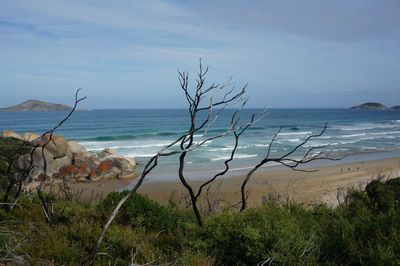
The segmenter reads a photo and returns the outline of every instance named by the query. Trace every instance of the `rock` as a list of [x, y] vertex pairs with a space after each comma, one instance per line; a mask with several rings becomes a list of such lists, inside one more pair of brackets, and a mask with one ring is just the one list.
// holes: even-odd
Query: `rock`
[[40, 135], [34, 133], [28, 132], [26, 133], [24, 133], [22, 137], [25, 141], [27, 141], [31, 142], [36, 139], [40, 138]]
[[67, 181], [74, 179], [77, 181], [83, 182], [87, 182], [92, 174], [92, 173], [98, 166], [96, 162], [91, 158], [77, 157], [75, 153], [75, 157], [72, 160], [72, 164], [61, 167], [57, 175], [56, 173], [55, 178], [59, 178], [64, 180]]
[[113, 156], [115, 157], [108, 157], [107, 160], [112, 162], [114, 166], [121, 170], [122, 174], [129, 173], [133, 171], [136, 164], [135, 163], [133, 159], [117, 156]]
[[[51, 141], [49, 135], [41, 136], [31, 133], [25, 133], [23, 137], [32, 142], [30, 145], [40, 145], [34, 151], [32, 155], [32, 161], [33, 165], [32, 178], [35, 180], [50, 180], [50, 177], [67, 181], [74, 180], [81, 182], [96, 181], [103, 179], [110, 179], [114, 178], [123, 179], [135, 178], [135, 161], [131, 159], [120, 156], [118, 156], [114, 150], [110, 148], [104, 150], [98, 154], [87, 151], [82, 145], [74, 141], [67, 141], [61, 136], [53, 135]], [[31, 161], [31, 153], [20, 156], [18, 163], [18, 167], [25, 170], [29, 169]], [[46, 161], [46, 173], [44, 173], [44, 161]], [[14, 135], [11, 133], [6, 133], [6, 135]], [[43, 160], [42, 149], [44, 154]]]
[[46, 149], [52, 153], [56, 158], [63, 157], [70, 153], [71, 153], [70, 147], [67, 141], [62, 136], [54, 135], [52, 137], [50, 141], [50, 135], [48, 134], [36, 140], [35, 139], [32, 143], [35, 145], [37, 145], [41, 146], [45, 145]]
[[78, 153], [87, 154], [88, 152], [84, 147], [77, 142], [75, 141], [68, 141], [69, 148], [72, 153]]
[[72, 163], [72, 155], [68, 155], [60, 158], [55, 158], [54, 161], [54, 170], [56, 171], [60, 169], [60, 168], [64, 166], [71, 165]]
[[22, 140], [24, 139], [17, 133], [13, 131], [8, 130], [4, 130], [2, 134], [3, 137], [9, 137]]
[[97, 178], [104, 179], [117, 178], [121, 171], [115, 167], [113, 165], [112, 161], [107, 160], [100, 162], [100, 163], [95, 171], [93, 171], [91, 175], [91, 179], [95, 179]]
[[105, 148], [107, 149], [102, 150], [99, 155], [100, 158], [104, 158], [110, 156], [114, 156], [116, 155], [116, 151], [114, 149], [110, 148]]
[[391, 110], [400, 111], [400, 105], [396, 105], [398, 106], [393, 106], [392, 105]]
[[46, 148], [42, 149], [43, 148], [37, 148], [33, 151], [31, 159], [31, 154], [26, 154], [18, 158], [18, 167], [23, 170], [28, 170], [31, 165], [31, 160], [32, 158], [32, 162], [33, 170], [31, 176], [34, 180], [36, 180], [40, 174], [44, 173], [44, 161], [46, 161], [46, 171], [47, 175], [51, 176], [57, 169], [54, 158], [53, 154], [49, 152]]
[[75, 175], [75, 174], [77, 171], [77, 167], [73, 165], [67, 165], [69, 166], [64, 166], [60, 168], [59, 172], [53, 176], [57, 179], [61, 179], [65, 181], [69, 181], [74, 179]]
[[126, 179], [133, 176], [134, 172], [135, 162], [132, 160], [127, 158], [115, 156], [113, 157], [109, 157], [105, 160], [101, 161], [97, 169], [96, 169], [94, 177], [99, 176], [102, 178], [106, 179], [113, 178], [119, 178]]

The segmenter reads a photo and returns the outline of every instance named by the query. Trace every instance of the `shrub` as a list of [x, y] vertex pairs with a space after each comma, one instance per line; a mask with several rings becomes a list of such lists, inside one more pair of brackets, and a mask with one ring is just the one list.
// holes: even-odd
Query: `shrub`
[[250, 209], [243, 213], [229, 211], [217, 215], [206, 220], [204, 227], [199, 229], [199, 240], [195, 245], [199, 248], [204, 248], [208, 254], [215, 256], [217, 264], [228, 264], [253, 265], [268, 260], [278, 264], [314, 264], [316, 260], [315, 257], [316, 244], [313, 235], [309, 229], [307, 224], [302, 224], [298, 222], [297, 215], [304, 212], [299, 212], [296, 207], [293, 213], [290, 206], [283, 207], [273, 204], [268, 205], [255, 209]]
[[[116, 220], [119, 224], [125, 225], [129, 225], [133, 227], [140, 227], [142, 226], [149, 230], [162, 230], [170, 232], [175, 230], [177, 224], [175, 218], [171, 209], [165, 207], [150, 199], [145, 195], [141, 195], [135, 192], [125, 203], [117, 215]], [[115, 192], [111, 193], [102, 201], [97, 206], [97, 210], [100, 216], [104, 219], [110, 215], [118, 203], [128, 192], [124, 191], [125, 192]]]
[[17, 161], [18, 157], [24, 154], [28, 153], [32, 146], [27, 142], [14, 138], [10, 138], [0, 137], [0, 191], [4, 192], [9, 184], [8, 169], [9, 163], [13, 161], [13, 163], [10, 168], [10, 173], [11, 177], [17, 178], [22, 172], [17, 166]]

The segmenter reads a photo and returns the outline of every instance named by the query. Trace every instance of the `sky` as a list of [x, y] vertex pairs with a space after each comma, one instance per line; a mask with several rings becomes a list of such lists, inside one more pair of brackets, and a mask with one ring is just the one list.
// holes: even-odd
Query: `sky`
[[0, 0], [0, 107], [14, 105], [29, 99], [37, 99], [72, 105], [76, 88], [82, 88], [82, 95], [89, 97], [80, 106], [86, 108], [186, 108], [185, 98], [179, 86], [177, 70], [187, 70], [193, 86], [199, 60], [210, 67], [207, 82], [225, 83], [231, 76], [238, 88], [248, 83], [249, 107], [307, 107], [311, 108], [330, 107], [347, 107], [367, 101], [381, 102], [389, 106], [400, 105], [400, 0], [264, 0], [242, 1], [235, 0], [171, 1], [151, 0], [147, 1], [61, 0], [20, 1], [10, 0]]

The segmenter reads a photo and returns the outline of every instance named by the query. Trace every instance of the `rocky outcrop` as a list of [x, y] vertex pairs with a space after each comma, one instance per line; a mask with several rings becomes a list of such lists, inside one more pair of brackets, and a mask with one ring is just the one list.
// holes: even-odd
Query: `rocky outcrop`
[[23, 140], [23, 137], [17, 133], [13, 131], [8, 130], [4, 130], [2, 133], [2, 137], [9, 137], [17, 139]]
[[41, 147], [45, 146], [47, 150], [51, 152], [56, 158], [60, 158], [66, 156], [66, 155], [71, 153], [71, 149], [68, 143], [64, 138], [64, 137], [58, 135], [54, 135], [50, 136], [50, 133], [32, 141], [33, 146], [34, 145], [39, 145], [39, 147]]
[[91, 182], [106, 179], [129, 179], [135, 177], [135, 160], [117, 155], [115, 151], [109, 148], [97, 153], [89, 152], [81, 145], [74, 141], [67, 141], [64, 137], [57, 135], [53, 135], [50, 140], [50, 135], [40, 136], [29, 133], [24, 134], [23, 137], [12, 131], [5, 131], [2, 136], [28, 140], [36, 149], [33, 148], [30, 152], [19, 157], [18, 162], [18, 167], [23, 170], [31, 169], [31, 175], [34, 180], [42, 180], [48, 178], [52, 178], [67, 181]]
[[392, 105], [391, 110], [400, 111], [400, 105], [396, 105], [398, 106], [393, 106]]
[[22, 137], [25, 140], [30, 142], [40, 137], [40, 135], [34, 133], [28, 132], [26, 133], [24, 133]]

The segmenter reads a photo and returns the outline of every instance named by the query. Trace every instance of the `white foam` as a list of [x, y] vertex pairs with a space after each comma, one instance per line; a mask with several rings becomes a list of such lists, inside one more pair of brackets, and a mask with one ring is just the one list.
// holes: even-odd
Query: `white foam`
[[400, 134], [400, 131], [389, 131], [387, 132], [383, 132], [373, 133], [369, 133], [369, 135], [379, 135], [377, 136], [382, 135], [389, 135]]
[[313, 133], [310, 131], [304, 131], [302, 132], [288, 132], [280, 133], [277, 135], [282, 136], [286, 136], [301, 135], [305, 135]]
[[331, 136], [322, 136], [318, 137], [318, 139], [330, 139], [333, 137]]
[[358, 133], [360, 134], [356, 134], [342, 135], [341, 135], [337, 137], [346, 138], [351, 138], [355, 137], [364, 136], [367, 134], [365, 133]]
[[[256, 154], [238, 154], [233, 157], [236, 159], [240, 159], [256, 157], [259, 155]], [[220, 156], [218, 157], [212, 158], [209, 160], [213, 161], [226, 160], [230, 158], [230, 156]]]
[[360, 149], [365, 150], [375, 150], [378, 148], [376, 147], [363, 147]]
[[400, 126], [397, 124], [386, 124], [368, 123], [361, 123], [359, 124], [351, 125], [335, 126], [332, 128], [338, 129], [344, 131], [357, 131], [374, 129], [391, 128], [395, 128]]
[[226, 147], [224, 148], [214, 148], [207, 150], [211, 152], [225, 151], [229, 151], [233, 149], [233, 147]]
[[255, 144], [255, 147], [269, 147], [269, 144]]
[[127, 153], [129, 154], [124, 154], [124, 156], [132, 158], [142, 157], [147, 158], [152, 157], [157, 153], [147, 153], [149, 154], [143, 153]]
[[293, 139], [286, 139], [286, 141], [293, 142], [300, 142], [300, 139], [299, 138], [295, 138]]

